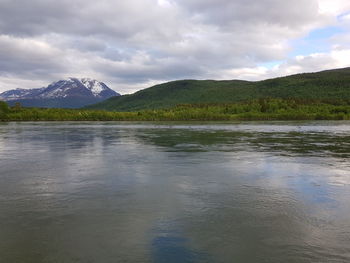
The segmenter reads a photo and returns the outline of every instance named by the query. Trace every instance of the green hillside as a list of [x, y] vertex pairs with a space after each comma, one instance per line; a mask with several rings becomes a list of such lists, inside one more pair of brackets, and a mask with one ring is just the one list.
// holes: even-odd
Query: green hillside
[[204, 80], [182, 80], [170, 82], [158, 85], [142, 90], [130, 95], [126, 95], [118, 97], [114, 97], [100, 103], [86, 107], [92, 109], [102, 109], [116, 111], [135, 111], [145, 109], [150, 109], [167, 108], [182, 104], [221, 103], [230, 103], [255, 99], [260, 98], [296, 98], [322, 100], [350, 100], [350, 68], [345, 68], [312, 73], [306, 73], [254, 82], [237, 80], [224, 81]]

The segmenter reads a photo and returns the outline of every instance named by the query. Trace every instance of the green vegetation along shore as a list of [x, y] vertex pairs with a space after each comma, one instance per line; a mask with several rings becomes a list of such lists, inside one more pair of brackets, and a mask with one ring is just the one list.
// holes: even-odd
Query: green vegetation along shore
[[285, 99], [267, 98], [265, 99], [258, 99], [249, 101], [226, 104], [186, 104], [178, 105], [172, 108], [164, 109], [135, 111], [133, 112], [115, 112], [100, 110], [76, 109], [53, 109], [31, 108], [24, 108], [19, 105], [10, 108], [5, 102], [0, 102], [0, 120], [3, 121], [194, 121], [219, 121], [242, 120], [350, 120], [350, 100], [330, 100], [326, 101], [318, 100], [292, 99]]
[[88, 106], [89, 109], [100, 109], [112, 111], [135, 111], [147, 109], [157, 109], [174, 107], [179, 104], [214, 104], [226, 104], [252, 100], [262, 98], [291, 98], [315, 100], [335, 99], [350, 99], [350, 68], [344, 68], [312, 73], [306, 73], [254, 82], [238, 80], [219, 81], [209, 80], [182, 80], [170, 82], [154, 86], [137, 92], [133, 94], [114, 97], [94, 105]]

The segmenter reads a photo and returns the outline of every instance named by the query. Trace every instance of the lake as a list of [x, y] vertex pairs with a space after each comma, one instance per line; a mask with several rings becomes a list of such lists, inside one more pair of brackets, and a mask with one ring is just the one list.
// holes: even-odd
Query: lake
[[113, 262], [296, 262], [350, 262], [350, 122], [326, 122], [264, 122], [228, 123], [161, 123], [75, 122], [0, 123], [0, 262], [4, 263]]

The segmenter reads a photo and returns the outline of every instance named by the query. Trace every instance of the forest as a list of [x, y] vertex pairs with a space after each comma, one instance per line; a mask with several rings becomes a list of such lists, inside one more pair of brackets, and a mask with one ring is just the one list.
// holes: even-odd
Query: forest
[[170, 108], [160, 109], [150, 109], [128, 112], [117, 112], [101, 110], [79, 109], [36, 108], [26, 108], [17, 103], [17, 104], [10, 108], [5, 102], [0, 102], [0, 120], [3, 121], [217, 121], [246, 120], [350, 120], [350, 100], [326, 100], [292, 99], [262, 98], [253, 100], [226, 104], [180, 104]]
[[138, 91], [132, 94], [119, 96], [110, 98], [99, 103], [87, 106], [88, 109], [115, 111], [135, 111], [147, 109], [155, 109], [170, 108], [180, 104], [210, 104], [214, 103], [219, 104], [229, 104], [267, 98], [275, 98], [288, 99], [290, 98], [299, 99], [317, 100], [329, 102], [327, 100], [350, 100], [350, 68], [345, 68], [313, 73], [306, 73], [258, 81], [228, 80], [180, 80], [168, 82]]

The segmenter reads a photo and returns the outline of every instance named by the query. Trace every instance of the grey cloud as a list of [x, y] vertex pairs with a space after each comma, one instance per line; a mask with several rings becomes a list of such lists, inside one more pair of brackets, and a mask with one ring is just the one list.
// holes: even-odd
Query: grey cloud
[[[49, 0], [0, 0], [0, 76], [11, 76], [20, 83], [36, 83], [44, 79], [53, 80], [67, 76], [83, 76], [110, 80], [113, 87], [118, 91], [121, 86], [127, 89], [161, 81], [185, 78], [199, 78], [220, 77], [222, 72], [232, 72], [244, 68], [254, 68], [260, 63], [286, 59], [290, 48], [288, 41], [302, 36], [311, 29], [329, 22], [332, 17], [318, 12], [318, 0], [281, 1], [273, 0], [164, 0], [160, 3], [156, 0], [130, 0], [126, 1], [114, 0], [63, 0], [59, 1]], [[314, 68], [316, 64], [304, 62], [299, 67]], [[6, 81], [2, 83], [11, 83], [12, 87], [15, 81]], [[344, 40], [343, 48], [348, 43]], [[1, 90], [7, 89], [2, 85]]]
[[131, 0], [127, 1], [109, 0], [74, 0], [76, 1], [64, 0], [57, 1], [53, 0], [2, 0], [0, 3], [0, 31], [4, 34], [24, 36], [33, 36], [45, 34], [51, 32], [62, 34], [83, 35], [81, 36], [101, 35], [116, 38], [127, 38], [131, 37], [138, 32], [146, 31], [150, 29], [154, 30], [150, 24], [154, 23], [156, 19], [168, 18], [162, 22], [166, 24], [169, 19], [169, 14], [163, 14], [161, 10], [157, 8], [156, 1], [152, 0], [145, 0], [141, 1]]
[[2, 0], [0, 3], [0, 30], [3, 34], [16, 35], [35, 35], [44, 32], [55, 24], [57, 25], [68, 17], [74, 17], [74, 5], [69, 8], [69, 1], [61, 0], [63, 1], [39, 0], [30, 1], [12, 0]]
[[181, 61], [177, 59], [152, 59], [147, 61], [147, 59], [142, 62], [136, 58], [136, 61], [130, 61], [130, 63], [118, 62], [113, 62], [106, 60], [96, 61], [93, 66], [96, 71], [103, 71], [109, 76], [118, 79], [118, 83], [142, 83], [157, 79], [167, 79], [190, 78], [194, 76], [201, 76], [205, 73], [203, 69], [197, 66], [195, 67], [192, 65], [197, 62], [190, 59]]
[[61, 52], [49, 46], [34, 40], [26, 39], [15, 39], [5, 36], [0, 36], [0, 73], [6, 73], [10, 74], [14, 73], [24, 75], [31, 76], [47, 74], [53, 71], [56, 72], [62, 72], [64, 69], [64, 65], [57, 60], [57, 57], [61, 55]]
[[107, 46], [105, 42], [101, 39], [91, 38], [86, 37], [88, 38], [81, 38], [74, 41], [73, 42], [72, 46], [77, 49], [80, 50], [98, 52], [102, 52], [106, 50]]
[[227, 0], [176, 0], [180, 5], [189, 9], [191, 14], [197, 15], [197, 19], [220, 25], [240, 25], [250, 23], [263, 23], [267, 25], [279, 25], [288, 28], [299, 28], [309, 23], [314, 23], [316, 19], [325, 18], [318, 11], [318, 0], [312, 0], [285, 1], [275, 0], [262, 0], [258, 1], [254, 0], [237, 1]]

